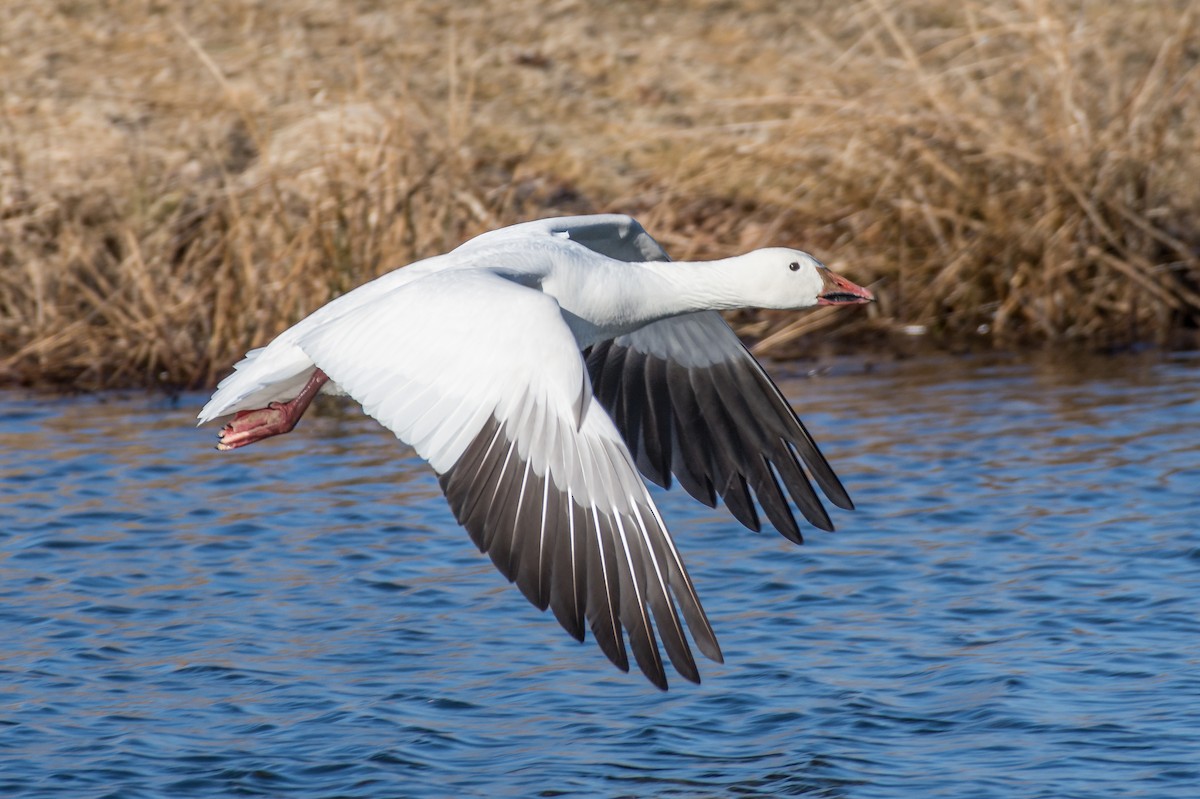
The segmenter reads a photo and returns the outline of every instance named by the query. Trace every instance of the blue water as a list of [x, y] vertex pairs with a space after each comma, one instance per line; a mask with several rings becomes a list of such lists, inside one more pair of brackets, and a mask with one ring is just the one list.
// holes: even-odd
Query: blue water
[[354, 408], [327, 408], [295, 433], [233, 453], [213, 451], [214, 430], [191, 427], [199, 394], [172, 401], [138, 395], [66, 399], [0, 393], [0, 796], [7, 797], [648, 797], [1196, 797], [1200, 784], [1200, 355], [1093, 360], [1065, 368], [977, 358], [837, 364], [831, 372], [782, 380], [858, 503], [857, 513], [836, 512], [837, 534], [812, 532], [800, 549], [771, 532], [755, 535], [676, 491], [657, 495], [725, 651], [725, 666], [702, 661], [702, 686], [674, 678], [669, 694], [612, 668], [591, 641], [579, 646], [506, 584], [453, 521], [427, 468]]

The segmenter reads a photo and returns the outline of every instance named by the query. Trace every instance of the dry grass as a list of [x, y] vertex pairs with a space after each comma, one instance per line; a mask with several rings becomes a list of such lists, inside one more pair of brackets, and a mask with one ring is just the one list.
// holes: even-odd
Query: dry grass
[[67, 386], [206, 385], [242, 353], [335, 295], [383, 271], [446, 249], [484, 229], [529, 217], [592, 211], [631, 211], [678, 257], [712, 257], [767, 244], [802, 246], [881, 295], [871, 313], [743, 314], [737, 320], [769, 353], [799, 354], [835, 333], [861, 341], [920, 325], [942, 346], [1028, 346], [1067, 342], [1099, 350], [1135, 342], [1173, 343], [1200, 323], [1200, 28], [1189, 0], [1118, 4], [1089, 0], [759, 2], [601, 3], [584, 0], [451, 3], [98, 0], [22, 3], [3, 0], [0, 49], [0, 382]]

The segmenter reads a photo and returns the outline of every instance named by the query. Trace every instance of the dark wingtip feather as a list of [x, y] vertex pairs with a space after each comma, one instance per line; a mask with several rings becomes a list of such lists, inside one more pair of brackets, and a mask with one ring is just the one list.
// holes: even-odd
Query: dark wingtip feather
[[[589, 626], [600, 649], [616, 667], [628, 673], [632, 659], [655, 687], [667, 691], [666, 660], [689, 682], [701, 681], [688, 640], [688, 630], [702, 653], [718, 663], [724, 659], [678, 555], [648, 495], [614, 515], [554, 484], [551, 474], [538, 474], [522, 456], [507, 422], [493, 418], [485, 423], [455, 464], [438, 478], [454, 513], [478, 545], [537, 608], [550, 608], [561, 626], [578, 641], [584, 641]], [[628, 454], [616, 443], [609, 452], [591, 452], [598, 474], [631, 467]], [[706, 488], [716, 499], [708, 475], [702, 476]], [[749, 508], [749, 493], [742, 480], [740, 487]], [[683, 612], [686, 629], [676, 612], [676, 601]], [[669, 658], [660, 653], [659, 636]]]
[[[713, 508], [720, 497], [735, 518], [750, 530], [762, 529], [755, 503], [761, 506], [768, 520], [785, 537], [799, 544], [804, 540], [788, 497], [806, 520], [818, 529], [833, 531], [833, 521], [809, 479], [818, 485], [833, 506], [852, 511], [855, 504], [782, 393], [753, 356], [738, 342], [739, 354], [703, 367], [689, 367], [671, 357], [669, 347], [696, 344], [695, 329], [673, 342], [669, 334], [646, 340], [659, 349], [669, 340], [667, 354], [641, 348], [640, 332], [600, 343], [589, 353], [588, 364], [601, 404], [609, 410], [644, 477], [665, 487], [670, 484], [672, 474], [689, 495]], [[707, 335], [736, 337], [722, 322], [718, 330], [704, 329]], [[665, 320], [658, 325], [673, 325], [675, 320]], [[776, 468], [783, 487], [772, 472]]]

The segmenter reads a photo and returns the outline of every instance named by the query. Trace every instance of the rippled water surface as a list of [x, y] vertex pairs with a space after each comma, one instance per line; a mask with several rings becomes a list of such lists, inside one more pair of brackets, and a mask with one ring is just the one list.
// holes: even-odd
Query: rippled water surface
[[1200, 769], [1200, 356], [1108, 359], [1065, 367], [962, 359], [839, 365], [827, 374], [781, 380], [855, 498], [858, 512], [835, 511], [838, 533], [811, 532], [800, 549], [773, 533], [752, 534], [678, 491], [656, 494], [724, 648], [726, 665], [702, 662], [702, 686], [674, 678], [669, 694], [612, 668], [592, 642], [577, 644], [503, 581], [450, 517], [433, 476], [413, 455], [353, 408], [326, 410], [294, 433], [232, 454], [212, 450], [213, 430], [191, 426], [201, 395], [172, 402], [140, 396], [64, 400], [0, 395], [0, 796], [577, 797], [1199, 796]]

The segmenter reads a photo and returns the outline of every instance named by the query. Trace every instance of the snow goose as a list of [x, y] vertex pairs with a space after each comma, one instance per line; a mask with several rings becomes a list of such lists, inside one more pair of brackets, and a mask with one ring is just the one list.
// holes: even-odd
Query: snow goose
[[666, 488], [674, 476], [691, 495], [712, 508], [720, 497], [740, 523], [759, 531], [755, 499], [773, 525], [791, 541], [802, 541], [788, 498], [816, 528], [834, 528], [806, 473], [838, 508], [854, 508], [845, 489], [784, 397], [717, 312], [744, 307], [787, 309], [870, 302], [872, 293], [833, 273], [805, 252], [777, 247], [710, 262], [671, 262], [661, 246], [628, 215], [596, 215], [539, 220], [484, 233], [450, 252], [398, 269], [337, 298], [240, 361], [198, 415], [201, 423], [234, 413], [220, 434], [218, 449], [232, 449], [291, 430], [317, 392], [347, 394], [431, 464], [456, 518], [504, 575], [539, 609], [551, 608], [566, 631], [582, 642], [586, 623], [611, 662], [627, 672], [626, 634], [637, 664], [655, 686], [668, 687], [654, 627], [676, 671], [695, 683], [700, 678], [676, 606], [701, 653], [722, 663], [721, 651], [683, 562], [639, 473]]

